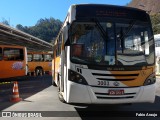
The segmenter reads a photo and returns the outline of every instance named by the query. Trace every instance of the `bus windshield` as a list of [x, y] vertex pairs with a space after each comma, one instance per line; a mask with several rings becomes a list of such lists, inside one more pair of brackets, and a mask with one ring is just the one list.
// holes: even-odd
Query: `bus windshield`
[[153, 37], [150, 24], [134, 21], [130, 21], [128, 22], [99, 22], [99, 24], [96, 24], [96, 22], [74, 22], [71, 27], [70, 31], [71, 35], [70, 34], [71, 46], [71, 61], [83, 64], [87, 64], [108, 65], [150, 65], [154, 63], [154, 44]]

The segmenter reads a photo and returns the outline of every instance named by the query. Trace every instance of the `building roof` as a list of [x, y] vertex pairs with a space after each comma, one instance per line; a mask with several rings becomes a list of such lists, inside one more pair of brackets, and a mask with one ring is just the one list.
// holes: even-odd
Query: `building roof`
[[28, 47], [26, 48], [30, 51], [52, 51], [53, 47], [53, 45], [43, 40], [28, 34], [16, 29], [9, 26], [5, 25], [1, 23], [0, 24], [0, 45], [16, 45]]

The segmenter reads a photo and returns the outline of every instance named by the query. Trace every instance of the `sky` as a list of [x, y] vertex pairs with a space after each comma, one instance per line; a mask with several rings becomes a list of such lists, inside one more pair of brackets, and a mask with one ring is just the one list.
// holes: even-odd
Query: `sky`
[[10, 21], [9, 22], [11, 27], [16, 27], [17, 24], [20, 24], [24, 26], [34, 26], [37, 22], [38, 20], [42, 18], [43, 19], [53, 17], [53, 18], [61, 20], [63, 22], [66, 16], [70, 5], [75, 4], [89, 3], [104, 4], [120, 5], [123, 6], [130, 2], [132, 0], [0, 0], [0, 22], [4, 20]]

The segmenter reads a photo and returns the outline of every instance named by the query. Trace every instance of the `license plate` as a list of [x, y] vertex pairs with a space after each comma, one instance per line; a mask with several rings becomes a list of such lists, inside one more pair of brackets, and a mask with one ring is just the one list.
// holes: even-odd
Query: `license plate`
[[109, 92], [109, 95], [123, 95], [124, 94], [124, 90], [109, 90], [108, 94]]

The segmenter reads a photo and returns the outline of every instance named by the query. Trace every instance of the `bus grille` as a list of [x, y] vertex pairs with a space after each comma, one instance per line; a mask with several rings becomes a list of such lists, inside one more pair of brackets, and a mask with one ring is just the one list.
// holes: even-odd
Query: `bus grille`
[[98, 100], [99, 99], [125, 99], [134, 98], [136, 95], [136, 93], [125, 93], [122, 95], [110, 95], [107, 93], [99, 93], [95, 92], [95, 94]]
[[[138, 73], [134, 74], [110, 74], [96, 73], [92, 73], [92, 75], [96, 76], [96, 79], [101, 80], [114, 81], [131, 81], [136, 79], [139, 74]], [[105, 79], [104, 77], [105, 75]], [[116, 78], [117, 77], [119, 78]]]
[[[132, 99], [137, 96], [137, 94], [139, 91], [139, 87], [137, 86], [121, 86], [123, 85], [119, 86], [105, 86], [91, 85], [92, 89], [94, 92], [96, 98], [99, 99], [114, 99], [112, 100], [121, 99]], [[109, 73], [107, 73], [94, 70], [93, 69], [92, 74], [96, 80], [112, 81], [114, 81], [110, 83], [113, 84], [115, 80], [116, 81], [131, 81], [131, 82], [135, 80], [139, 75], [140, 74], [139, 71], [130, 72], [126, 71], [128, 72], [123, 71], [118, 73], [115, 72], [111, 73], [107, 72]], [[123, 94], [117, 95], [112, 95], [107, 92], [108, 90], [112, 89], [110, 90], [115, 89], [125, 89], [125, 92]]]

